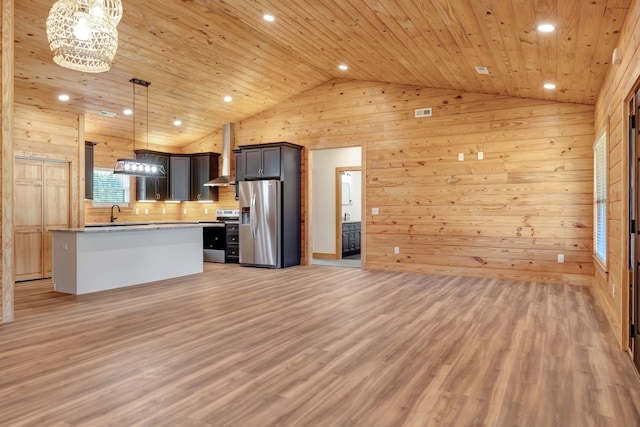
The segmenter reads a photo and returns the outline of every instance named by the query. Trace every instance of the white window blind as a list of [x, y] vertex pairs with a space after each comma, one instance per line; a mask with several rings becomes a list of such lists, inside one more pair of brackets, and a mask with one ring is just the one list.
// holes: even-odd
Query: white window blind
[[606, 266], [607, 252], [607, 158], [606, 135], [604, 132], [598, 139], [594, 146], [594, 252], [597, 258]]
[[113, 170], [109, 169], [94, 168], [93, 175], [93, 206], [99, 206], [115, 204], [128, 204], [130, 201], [129, 186], [130, 188], [130, 177], [126, 175], [113, 174]]

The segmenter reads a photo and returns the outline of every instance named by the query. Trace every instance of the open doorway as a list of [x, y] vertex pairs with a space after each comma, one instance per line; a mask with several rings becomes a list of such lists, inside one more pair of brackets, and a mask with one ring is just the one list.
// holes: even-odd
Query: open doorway
[[[360, 268], [362, 262], [355, 249], [359, 252], [360, 247], [361, 229], [351, 230], [362, 216], [361, 197], [362, 192], [361, 163], [362, 147], [347, 147], [343, 148], [312, 150], [309, 155], [310, 173], [311, 177], [310, 194], [311, 217], [309, 222], [311, 238], [311, 264]], [[342, 247], [343, 243], [343, 233], [347, 233], [345, 241], [353, 250], [353, 256], [343, 257]], [[343, 171], [349, 174], [350, 181], [348, 185], [343, 187]], [[343, 230], [343, 223], [348, 226], [349, 230]], [[343, 222], [346, 213], [348, 220]], [[343, 198], [345, 203], [343, 207]]]

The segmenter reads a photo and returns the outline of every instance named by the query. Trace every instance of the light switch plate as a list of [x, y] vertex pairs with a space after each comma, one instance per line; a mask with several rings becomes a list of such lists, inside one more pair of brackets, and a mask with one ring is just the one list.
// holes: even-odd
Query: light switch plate
[[458, 161], [464, 161], [464, 153], [458, 153]]
[[148, 209], [145, 208], [144, 213], [146, 215], [148, 215]]
[[394, 254], [399, 254], [400, 252], [400, 248], [398, 247], [394, 247]]
[[379, 210], [376, 206], [376, 208], [372, 208], [372, 212], [371, 210], [372, 215], [377, 215], [379, 214]]
[[482, 151], [478, 152], [478, 160], [483, 160], [484, 156]]
[[135, 215], [139, 215], [139, 208], [136, 208], [135, 211]]

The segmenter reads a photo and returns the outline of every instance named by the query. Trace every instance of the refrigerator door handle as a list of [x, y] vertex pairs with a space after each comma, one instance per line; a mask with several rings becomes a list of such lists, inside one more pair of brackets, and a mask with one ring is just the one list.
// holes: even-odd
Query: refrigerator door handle
[[257, 234], [256, 213], [255, 214], [256, 202], [256, 195], [257, 194], [253, 193], [251, 199], [251, 203], [250, 208], [251, 218], [250, 217], [251, 224], [252, 236], [255, 240]]

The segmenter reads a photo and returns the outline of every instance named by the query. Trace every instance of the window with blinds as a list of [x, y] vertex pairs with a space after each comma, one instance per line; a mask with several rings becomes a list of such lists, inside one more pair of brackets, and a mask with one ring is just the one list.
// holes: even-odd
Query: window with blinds
[[607, 158], [606, 135], [604, 132], [598, 139], [594, 145], [594, 252], [597, 259], [605, 266], [607, 258]]
[[122, 206], [127, 206], [130, 201], [130, 177], [126, 175], [114, 174], [112, 169], [93, 168], [93, 196], [92, 207], [106, 207], [116, 203]]

